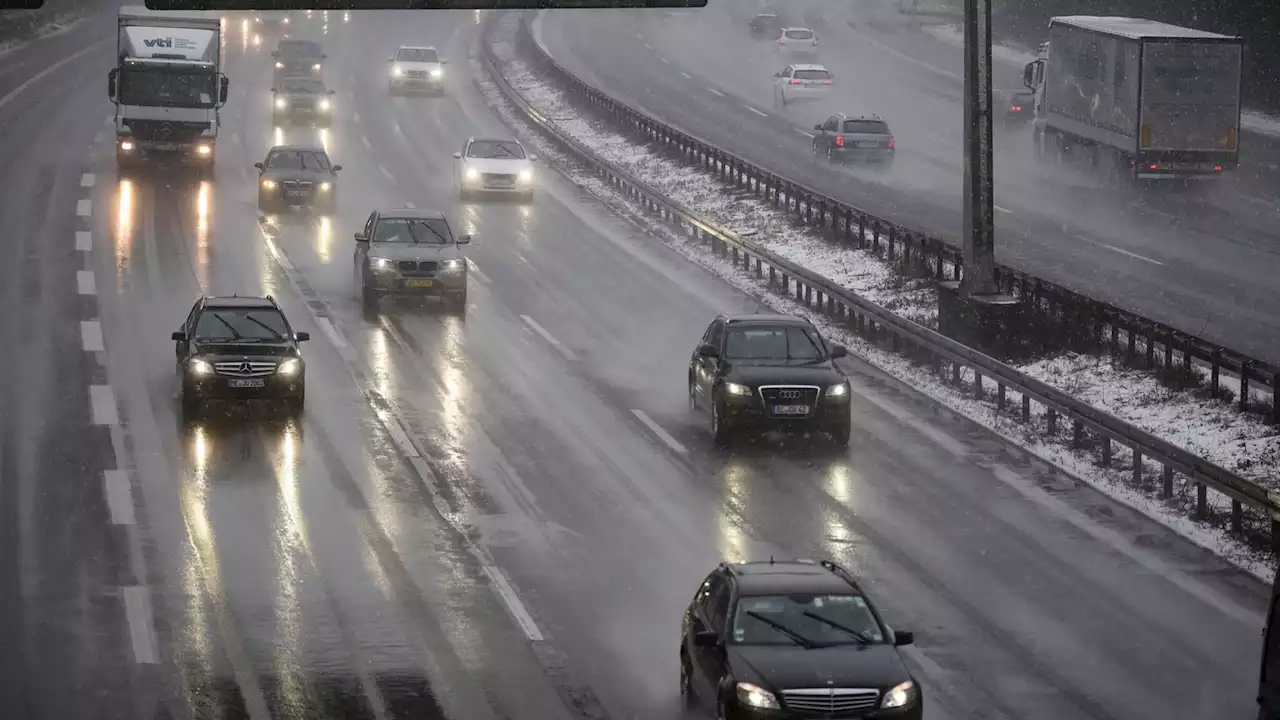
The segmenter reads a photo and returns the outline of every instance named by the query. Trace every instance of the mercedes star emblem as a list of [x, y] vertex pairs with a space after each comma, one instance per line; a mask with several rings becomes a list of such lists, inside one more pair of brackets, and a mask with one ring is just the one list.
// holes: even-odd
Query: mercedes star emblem
[[248, 375], [252, 373], [252, 369], [250, 364], [247, 362], [245, 362], [240, 365], [239, 370], [240, 374]]

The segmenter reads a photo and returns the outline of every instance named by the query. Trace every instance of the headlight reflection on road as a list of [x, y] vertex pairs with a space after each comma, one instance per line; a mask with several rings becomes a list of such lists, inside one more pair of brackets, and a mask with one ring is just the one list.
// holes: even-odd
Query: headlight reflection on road
[[196, 426], [191, 434], [193, 474], [189, 477], [180, 479], [179, 493], [182, 512], [194, 542], [185, 545], [181, 575], [187, 602], [181, 624], [181, 633], [186, 642], [185, 646], [194, 650], [205, 667], [212, 668], [214, 661], [214, 653], [210, 643], [214, 635], [206, 609], [206, 599], [212, 591], [220, 590], [220, 579], [215, 561], [211, 567], [210, 561], [215, 559], [213, 533], [208, 521], [206, 500], [208, 487], [206, 443], [204, 428]]
[[[717, 547], [720, 557], [731, 563], [742, 562], [747, 559], [747, 551], [744, 534], [735, 517], [728, 512], [722, 510], [717, 512]], [[745, 500], [744, 477], [747, 471], [742, 461], [736, 458], [730, 458], [720, 472], [723, 499], [722, 504], [732, 506]]]
[[[277, 563], [276, 621], [278, 642], [275, 659], [283, 686], [281, 694], [300, 703], [305, 703], [303, 688], [297, 677], [293, 658], [297, 656], [303, 640], [302, 613], [298, 588], [300, 580], [296, 562], [285, 561]], [[298, 447], [297, 426], [292, 423], [284, 429], [280, 440], [276, 473], [281, 498], [274, 535], [279, 546], [277, 557], [284, 558], [311, 557], [302, 513], [300, 509], [298, 482]]]
[[285, 145], [285, 138], [284, 129], [278, 126], [273, 129], [273, 146], [278, 146]]
[[209, 219], [211, 203], [212, 185], [209, 181], [202, 181], [197, 192], [196, 253], [196, 270], [197, 280], [202, 290], [209, 292], [209, 247], [208, 243], [209, 235]]
[[463, 321], [459, 318], [451, 317], [444, 320], [445, 330], [443, 356], [446, 364], [442, 372], [441, 390], [439, 399], [442, 410], [443, 424], [452, 441], [458, 443], [463, 442], [471, 419], [467, 411], [467, 397], [470, 389], [465, 372], [466, 364]]
[[370, 361], [373, 374], [374, 385], [383, 397], [395, 397], [395, 388], [393, 378], [394, 371], [390, 347], [392, 343], [388, 335], [390, 331], [388, 328], [389, 322], [386, 318], [381, 318], [381, 324], [372, 331], [370, 342]]
[[117, 185], [116, 229], [114, 241], [115, 263], [117, 274], [117, 287], [123, 287], [122, 274], [127, 261], [131, 254], [134, 223], [134, 195], [135, 187], [131, 180], [122, 180]]
[[322, 263], [327, 264], [331, 261], [330, 255], [332, 236], [332, 228], [333, 220], [328, 216], [319, 217], [317, 224], [317, 229], [315, 249], [319, 258]]
[[333, 153], [332, 142], [332, 135], [330, 130], [326, 128], [319, 129], [320, 143], [327, 153]]

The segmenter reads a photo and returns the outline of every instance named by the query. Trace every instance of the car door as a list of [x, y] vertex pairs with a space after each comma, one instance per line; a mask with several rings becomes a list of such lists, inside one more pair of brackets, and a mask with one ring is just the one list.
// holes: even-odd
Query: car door
[[824, 151], [828, 150], [832, 145], [834, 141], [834, 137], [839, 133], [841, 118], [839, 115], [831, 115], [824, 124], [821, 134], [821, 140], [820, 149]]
[[175, 341], [175, 353], [177, 362], [180, 364], [187, 358], [194, 333], [200, 303], [197, 301], [192, 307], [182, 328], [186, 338], [184, 341]]
[[695, 694], [709, 704], [714, 704], [717, 699], [719, 682], [727, 671], [726, 636], [725, 631], [730, 603], [731, 587], [723, 572], [717, 571], [709, 579], [708, 596], [699, 613], [699, 621], [704, 629], [718, 634], [722, 642], [710, 647], [693, 647], [691, 656], [692, 674], [691, 678]]
[[356, 246], [353, 255], [353, 266], [357, 285], [362, 279], [362, 273], [367, 263], [367, 258], [377, 218], [377, 212], [375, 211], [368, 217], [361, 233], [364, 240], [363, 242], [356, 242]]
[[[709, 358], [697, 355], [698, 371], [696, 375], [696, 379], [700, 403], [705, 406], [712, 398], [712, 392], [719, 371], [720, 363], [720, 358]], [[717, 318], [709, 328], [704, 342], [720, 350], [723, 344], [724, 328], [724, 322], [723, 318]]]

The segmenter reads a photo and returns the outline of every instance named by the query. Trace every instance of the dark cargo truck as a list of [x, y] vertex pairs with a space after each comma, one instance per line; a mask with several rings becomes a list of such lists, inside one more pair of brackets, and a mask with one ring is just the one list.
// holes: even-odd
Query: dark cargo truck
[[1033, 134], [1037, 155], [1054, 158], [1077, 154], [1086, 164], [1140, 180], [1159, 180], [1221, 177], [1239, 167], [1242, 41], [1238, 38], [1131, 17], [1063, 16], [1050, 19], [1049, 41], [1042, 46], [1039, 58], [1024, 67], [1024, 82], [1034, 93]]

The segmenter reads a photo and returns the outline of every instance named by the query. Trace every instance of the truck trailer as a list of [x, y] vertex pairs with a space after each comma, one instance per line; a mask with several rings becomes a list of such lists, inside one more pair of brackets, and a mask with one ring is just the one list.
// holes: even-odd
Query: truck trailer
[[1243, 43], [1240, 38], [1128, 17], [1063, 16], [1050, 19], [1048, 41], [1041, 47], [1039, 57], [1024, 67], [1023, 83], [1034, 92], [1033, 135], [1037, 156], [1061, 159], [1069, 156], [1103, 171], [1140, 180], [1171, 180], [1221, 177], [1238, 168]]
[[121, 169], [142, 164], [190, 166], [206, 172], [212, 171], [220, 119], [219, 110], [226, 102], [229, 82], [221, 70], [222, 20], [215, 12], [155, 12], [140, 6], [120, 7], [118, 23], [117, 65], [109, 73], [109, 95], [115, 106], [117, 163]]

